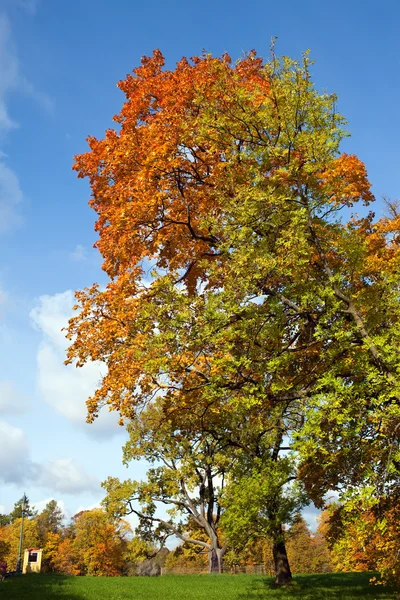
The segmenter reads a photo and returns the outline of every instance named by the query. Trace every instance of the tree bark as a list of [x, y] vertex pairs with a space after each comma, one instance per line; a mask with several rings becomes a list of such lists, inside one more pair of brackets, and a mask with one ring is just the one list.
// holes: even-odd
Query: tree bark
[[223, 550], [219, 548], [218, 549], [212, 548], [209, 552], [209, 573], [220, 574], [223, 570]]
[[292, 576], [285, 545], [282, 525], [275, 532], [273, 543], [273, 553], [275, 572], [275, 583], [279, 585], [284, 585], [292, 582]]

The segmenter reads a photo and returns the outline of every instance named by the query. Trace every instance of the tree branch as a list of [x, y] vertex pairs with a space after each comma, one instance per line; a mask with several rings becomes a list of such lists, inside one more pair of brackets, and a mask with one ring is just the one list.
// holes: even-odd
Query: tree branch
[[199, 545], [209, 550], [211, 549], [211, 545], [201, 540], [190, 538], [181, 533], [173, 524], [162, 519], [156, 517], [152, 517], [132, 508], [132, 513], [136, 514], [138, 517], [148, 521], [155, 522], [159, 523], [169, 530], [180, 539], [184, 542], [190, 544]]

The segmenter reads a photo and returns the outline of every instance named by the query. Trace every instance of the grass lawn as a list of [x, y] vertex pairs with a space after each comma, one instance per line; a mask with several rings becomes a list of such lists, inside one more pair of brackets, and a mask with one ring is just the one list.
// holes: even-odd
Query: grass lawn
[[58, 575], [32, 575], [9, 578], [0, 583], [0, 600], [165, 600], [286, 600], [293, 599], [316, 600], [387, 600], [395, 598], [394, 593], [379, 586], [368, 586], [369, 574], [360, 573], [348, 574], [337, 574], [296, 576], [294, 585], [289, 589], [276, 589], [271, 578], [254, 575], [169, 575], [155, 578], [137, 577], [106, 578], [86, 577], [70, 577]]

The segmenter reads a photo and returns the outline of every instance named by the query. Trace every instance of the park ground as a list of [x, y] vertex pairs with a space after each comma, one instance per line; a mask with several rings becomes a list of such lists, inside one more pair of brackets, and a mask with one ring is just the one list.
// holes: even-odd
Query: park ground
[[296, 576], [294, 584], [286, 589], [277, 589], [271, 578], [254, 575], [171, 575], [156, 578], [136, 577], [107, 578], [103, 577], [71, 577], [59, 575], [31, 575], [8, 579], [0, 584], [0, 600], [166, 600], [290, 600], [294, 599], [311, 600], [387, 600], [396, 598], [394, 592], [381, 586], [368, 586], [370, 574], [364, 573], [340, 573], [335, 574]]

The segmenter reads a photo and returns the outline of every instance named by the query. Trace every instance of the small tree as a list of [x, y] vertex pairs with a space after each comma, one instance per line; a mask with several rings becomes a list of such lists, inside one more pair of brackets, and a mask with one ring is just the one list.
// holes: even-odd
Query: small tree
[[36, 518], [40, 540], [43, 546], [46, 542], [46, 538], [49, 533], [59, 533], [61, 529], [64, 518], [62, 510], [54, 499], [53, 499], [48, 502], [43, 510]]
[[126, 536], [130, 529], [128, 524], [124, 521], [113, 519], [101, 509], [79, 512], [74, 518], [74, 538], [72, 544], [80, 559], [80, 563], [84, 564], [85, 574], [99, 576], [120, 576], [124, 565], [124, 554], [126, 550]]
[[[189, 436], [181, 431], [171, 431], [171, 425], [164, 420], [162, 412], [154, 405], [144, 411], [128, 425], [130, 439], [123, 450], [125, 463], [133, 459], [145, 459], [155, 465], [147, 472], [147, 481], [141, 482], [129, 480], [121, 483], [118, 479], [110, 477], [103, 485], [107, 492], [104, 504], [108, 512], [121, 516], [133, 513], [139, 518], [139, 526], [137, 532], [145, 541], [153, 542], [162, 547], [169, 536], [174, 535], [187, 544], [198, 546], [209, 554], [209, 572], [222, 572], [224, 554], [226, 550], [220, 530], [219, 523], [221, 515], [220, 492], [224, 485], [225, 472], [229, 459], [222, 444], [214, 440], [210, 435], [202, 434]], [[167, 507], [168, 517], [159, 516], [160, 507]]]
[[276, 582], [280, 584], [288, 581], [292, 576], [286, 549], [284, 524], [292, 520], [301, 506], [306, 503], [306, 497], [298, 485], [291, 485], [295, 479], [293, 462], [289, 457], [273, 460], [264, 457], [257, 460], [253, 460], [251, 469], [244, 475], [235, 476], [233, 470], [233, 477], [224, 494], [223, 503], [225, 510], [222, 521], [222, 526], [232, 547], [239, 551], [248, 544], [250, 540], [265, 538], [269, 539], [271, 544], [276, 576]]
[[[21, 518], [15, 518], [12, 523], [0, 528], [0, 540], [4, 543], [3, 547], [4, 553], [4, 558], [9, 565], [13, 566], [17, 564], [21, 525]], [[22, 543], [22, 549], [33, 547], [37, 547], [39, 543], [39, 538], [37, 524], [35, 519], [26, 519], [24, 522], [24, 527]]]
[[[29, 498], [24, 495], [21, 499], [14, 503], [13, 509], [8, 516], [11, 523], [18, 519], [22, 518], [22, 511], [24, 512], [24, 516], [30, 518], [37, 516], [37, 512], [34, 507], [30, 506]], [[24, 505], [24, 511], [23, 510]]]

